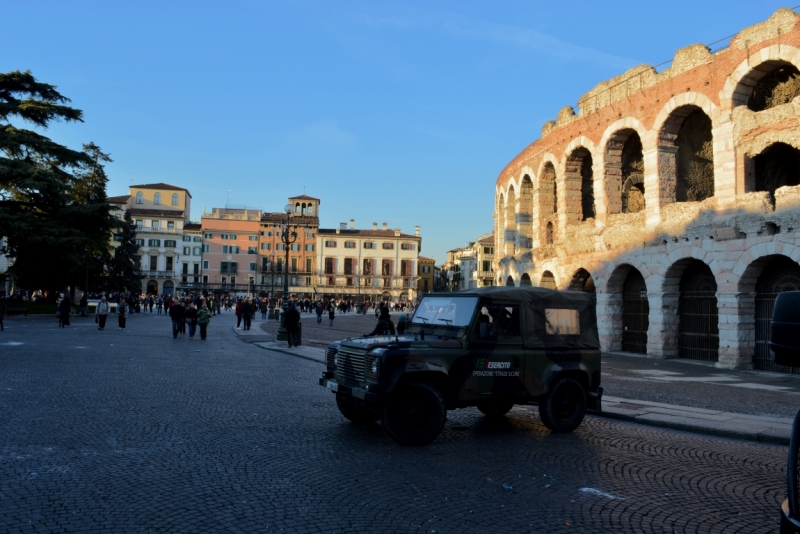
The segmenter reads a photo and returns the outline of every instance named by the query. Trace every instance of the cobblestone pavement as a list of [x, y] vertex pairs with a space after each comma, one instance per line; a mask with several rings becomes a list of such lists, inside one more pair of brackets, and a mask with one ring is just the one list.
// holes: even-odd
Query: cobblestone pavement
[[101, 333], [89, 319], [74, 319], [71, 328], [57, 329], [55, 318], [10, 317], [0, 340], [0, 532], [18, 532], [450, 532], [775, 532], [779, 523], [778, 505], [785, 493], [786, 448], [689, 434], [589, 416], [576, 432], [566, 435], [549, 434], [532, 408], [516, 407], [503, 421], [491, 422], [472, 409], [450, 412], [443, 434], [427, 448], [398, 447], [377, 425], [359, 426], [346, 422], [337, 412], [332, 395], [316, 385], [320, 364], [241, 343], [232, 333], [230, 316], [215, 316], [206, 342], [172, 337], [165, 318], [133, 315], [124, 333], [112, 325]]
[[[688, 360], [661, 360], [615, 353], [605, 353], [602, 362], [603, 384], [606, 395], [634, 399], [760, 416], [783, 417], [793, 417], [800, 406], [800, 376], [756, 371], [733, 371], [714, 368], [713, 364]], [[317, 325], [315, 316], [303, 314], [303, 336], [307, 343], [321, 347], [326, 346], [332, 341], [349, 336], [358, 336], [373, 329], [376, 321], [372, 314], [366, 316], [353, 314], [337, 315], [333, 327], [329, 327], [326, 319], [321, 325]], [[261, 326], [266, 332], [277, 333], [277, 321], [268, 321]], [[398, 314], [393, 314], [393, 319], [396, 324]]]

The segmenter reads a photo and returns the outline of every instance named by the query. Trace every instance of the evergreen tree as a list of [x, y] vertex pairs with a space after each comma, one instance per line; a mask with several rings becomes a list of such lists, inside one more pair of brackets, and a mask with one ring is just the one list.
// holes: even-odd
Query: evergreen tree
[[70, 100], [58, 92], [54, 86], [38, 82], [29, 72], [0, 73], [0, 234], [6, 237], [2, 252], [16, 258], [12, 271], [19, 285], [26, 288], [59, 289], [85, 279], [86, 266], [93, 251], [98, 251], [103, 240], [107, 243], [114, 220], [105, 201], [105, 176], [100, 162], [111, 161], [93, 144], [86, 145], [83, 152], [69, 149], [34, 131], [20, 128], [10, 123], [13, 117], [43, 130], [54, 121], [82, 122], [82, 111], [63, 105]]
[[136, 242], [136, 228], [131, 218], [129, 211], [125, 211], [121, 227], [114, 237], [116, 248], [109, 268], [108, 289], [121, 292], [128, 291], [134, 294], [141, 294], [141, 275], [137, 274], [140, 263], [139, 246]]

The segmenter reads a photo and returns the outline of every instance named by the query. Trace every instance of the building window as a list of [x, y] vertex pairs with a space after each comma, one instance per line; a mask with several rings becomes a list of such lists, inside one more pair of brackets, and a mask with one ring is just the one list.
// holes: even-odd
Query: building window
[[178, 206], [179, 204], [178, 194], [176, 193], [172, 195], [172, 200], [171, 205], [174, 206]]
[[369, 242], [364, 242], [363, 247], [365, 249], [375, 249], [375, 243]]
[[182, 239], [185, 242], [191, 242], [192, 237], [188, 235], [184, 235]]
[[187, 256], [191, 254], [191, 247], [183, 247], [183, 253], [186, 257]]
[[356, 248], [356, 242], [352, 241], [345, 241], [344, 244], [344, 248], [352, 249]]
[[325, 274], [335, 274], [335, 259], [333, 258], [325, 258]]
[[155, 193], [154, 198], [154, 205], [161, 205], [161, 194], [159, 193]]
[[203, 252], [206, 253], [210, 252], [210, 245], [206, 244], [202, 247]]
[[416, 249], [415, 244], [411, 243], [402, 243], [401, 246], [401, 250], [412, 250], [412, 251]]
[[227, 235], [229, 234], [221, 234], [220, 237], [220, 239], [225, 240], [227, 240], [229, 236]]
[[250, 254], [257, 254], [257, 247], [255, 246], [249, 246], [247, 250], [247, 253]]
[[493, 249], [490, 247], [484, 247], [483, 249], [483, 253], [486, 254], [493, 254]]
[[135, 222], [135, 226], [138, 228], [142, 228], [143, 224], [142, 220], [136, 220]]
[[256, 271], [256, 264], [255, 262], [251, 262], [249, 265], [250, 271]]
[[309, 239], [311, 239], [315, 237], [315, 234], [312, 232], [307, 232], [306, 237]]
[[231, 234], [229, 237], [229, 239], [233, 240], [237, 240], [238, 236], [235, 234]]
[[193, 255], [195, 255], [196, 256], [201, 254], [201, 248], [199, 247], [194, 247], [193, 250]]
[[300, 244], [299, 244], [296, 243], [291, 245], [291, 250], [296, 252], [299, 251], [300, 251]]
[[382, 248], [385, 250], [390, 250], [394, 249], [394, 243], [385, 242], [382, 244]]
[[156, 239], [152, 239], [148, 240], [148, 246], [153, 247], [159, 247], [160, 245], [160, 240]]
[[173, 248], [177, 246], [177, 241], [173, 240], [165, 240], [164, 242], [164, 246], [167, 247], [173, 247]]
[[328, 248], [336, 248], [337, 243], [335, 242], [337, 241], [325, 241], [325, 247]]
[[159, 229], [159, 222], [156, 220], [152, 220], [151, 223], [151, 228], [157, 229], [158, 227]]
[[270, 243], [262, 243], [261, 246], [261, 250], [266, 250], [266, 251], [270, 250]]
[[422, 269], [423, 273], [427, 274], [430, 273], [430, 266], [426, 266], [428, 265], [422, 267], [424, 268]]
[[138, 204], [143, 204], [143, 193], [140, 191], [136, 193], [136, 197], [135, 203]]
[[334, 286], [335, 284], [335, 277], [334, 277], [330, 276], [332, 277], [327, 277], [327, 285], [330, 286]]
[[169, 229], [173, 229], [175, 228], [175, 224], [174, 221], [168, 221], [167, 224], [167, 228]]
[[283, 243], [278, 243], [276, 246], [276, 250], [282, 251], [285, 250], [285, 244]]
[[291, 268], [292, 272], [297, 272], [298, 270], [297, 266], [298, 262], [297, 258], [292, 258], [291, 260], [292, 264]]
[[[220, 269], [222, 273], [233, 273], [233, 274], [237, 273], [238, 262], [221, 262], [220, 266], [221, 265]], [[231, 283], [234, 283], [232, 278]]]
[[240, 252], [240, 247], [238, 246], [230, 246], [230, 248], [229, 249], [231, 254], [239, 254]]
[[209, 239], [213, 238], [213, 234], [209, 233], [204, 233], [204, 238]]
[[401, 276], [411, 276], [411, 268], [412, 262], [409, 260], [401, 260]]
[[144, 239], [134, 239], [134, 244], [138, 246], [144, 246]]
[[222, 248], [222, 253], [227, 254], [229, 246], [227, 245], [223, 245]]
[[262, 231], [261, 234], [262, 237], [271, 237], [272, 233], [269, 231]]
[[209, 267], [209, 262], [208, 260], [204, 260], [203, 263], [203, 269], [208, 269]]
[[193, 238], [193, 242], [197, 242], [198, 243], [202, 242], [202, 238], [199, 236], [194, 236]]
[[258, 236], [256, 235], [250, 235], [252, 236], [248, 236], [248, 240], [251, 241], [258, 241]]
[[314, 244], [306, 244], [305, 247], [305, 251], [309, 252], [313, 252], [314, 250]]
[[355, 260], [351, 258], [345, 258], [344, 263], [344, 274], [349, 275], [355, 274], [354, 273], [354, 266]]

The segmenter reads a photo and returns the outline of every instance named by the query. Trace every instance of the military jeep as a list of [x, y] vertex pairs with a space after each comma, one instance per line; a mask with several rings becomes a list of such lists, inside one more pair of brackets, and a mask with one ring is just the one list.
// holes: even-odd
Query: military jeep
[[337, 405], [343, 416], [354, 423], [373, 423], [380, 419], [385, 430], [398, 443], [406, 445], [424, 445], [434, 440], [444, 427], [447, 410], [476, 407], [488, 417], [502, 417], [515, 405], [538, 404], [542, 423], [553, 432], [571, 432], [581, 424], [587, 409], [600, 411], [602, 398], [600, 348], [596, 322], [594, 294], [529, 287], [486, 287], [478, 289], [425, 295], [416, 310], [405, 333], [400, 335], [352, 338], [332, 343], [326, 352], [327, 369], [318, 382], [334, 393]]

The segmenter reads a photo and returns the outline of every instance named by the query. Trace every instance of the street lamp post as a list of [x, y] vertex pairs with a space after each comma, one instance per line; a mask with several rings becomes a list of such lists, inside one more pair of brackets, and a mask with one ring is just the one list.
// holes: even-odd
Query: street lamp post
[[281, 227], [282, 233], [281, 240], [284, 245], [285, 251], [284, 277], [282, 310], [280, 320], [280, 325], [277, 336], [277, 341], [286, 341], [288, 337], [285, 327], [285, 316], [288, 309], [289, 285], [289, 248], [297, 239], [298, 235], [296, 231], [297, 225], [291, 225], [292, 205], [288, 203], [284, 209], [286, 217], [282, 220]]
[[271, 259], [270, 264], [271, 278], [269, 310], [269, 314], [268, 319], [275, 319], [275, 312], [276, 302], [274, 293], [275, 273], [275, 254], [273, 253], [270, 255]]

